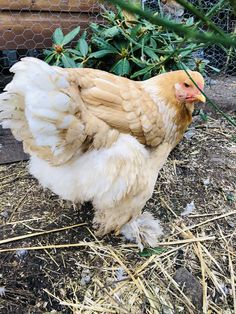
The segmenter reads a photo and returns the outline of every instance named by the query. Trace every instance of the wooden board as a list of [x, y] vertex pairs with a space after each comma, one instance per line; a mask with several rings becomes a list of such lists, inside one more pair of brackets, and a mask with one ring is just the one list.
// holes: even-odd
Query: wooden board
[[23, 152], [22, 143], [19, 142], [15, 140], [10, 131], [11, 130], [5, 130], [0, 127], [0, 164], [10, 163], [29, 159], [29, 156]]
[[57, 27], [61, 27], [65, 34], [80, 24], [81, 29], [85, 29], [90, 22], [102, 20], [102, 18], [96, 18], [96, 16], [92, 16], [85, 13], [75, 14], [77, 13], [59, 13], [37, 12], [23, 12], [19, 13], [13, 12], [10, 14], [6, 11], [4, 12], [0, 12], [0, 50], [13, 49], [25, 49], [46, 48], [51, 47], [52, 43], [51, 38], [54, 31]]
[[0, 0], [0, 6], [1, 10], [8, 10], [15, 11], [13, 10], [21, 11], [25, 11], [29, 10], [31, 11], [64, 12], [98, 12], [99, 8], [98, 1], [94, 0], [48, 0], [50, 1], [40, 0]]

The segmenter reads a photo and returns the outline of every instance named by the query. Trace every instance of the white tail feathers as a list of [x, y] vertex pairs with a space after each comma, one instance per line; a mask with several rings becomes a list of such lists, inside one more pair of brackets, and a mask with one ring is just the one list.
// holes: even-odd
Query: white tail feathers
[[152, 214], [148, 212], [145, 212], [133, 220], [123, 226], [121, 230], [121, 234], [125, 236], [125, 238], [129, 240], [137, 243], [141, 251], [145, 245], [147, 245], [151, 247], [155, 247], [156, 246], [158, 241], [158, 237], [162, 235], [163, 233], [162, 228], [159, 223], [159, 220], [155, 219], [152, 215]]
[[[11, 128], [14, 135], [21, 133], [21, 128], [28, 129], [28, 133], [24, 132], [24, 135], [29, 136], [33, 139], [34, 144], [27, 148], [30, 152], [39, 155], [39, 151], [46, 148], [50, 151], [50, 159], [53, 155], [58, 161], [53, 160], [60, 163], [67, 161], [81, 144], [84, 140], [84, 124], [74, 116], [79, 109], [78, 104], [67, 94], [63, 92], [71, 86], [68, 79], [68, 74], [65, 70], [50, 66], [41, 60], [34, 58], [24, 58], [12, 67], [10, 71], [15, 73], [13, 80], [6, 86], [5, 91], [0, 97], [0, 122], [4, 128]], [[25, 145], [28, 139], [21, 136], [16, 136], [18, 140], [23, 140]], [[73, 148], [67, 146], [73, 143]]]
[[12, 129], [13, 134], [17, 140], [22, 141], [23, 139], [23, 135], [27, 130], [27, 124], [25, 120], [24, 109], [24, 100], [22, 96], [16, 94], [6, 93], [2, 93], [0, 96], [0, 124], [1, 124], [3, 128], [8, 128]]

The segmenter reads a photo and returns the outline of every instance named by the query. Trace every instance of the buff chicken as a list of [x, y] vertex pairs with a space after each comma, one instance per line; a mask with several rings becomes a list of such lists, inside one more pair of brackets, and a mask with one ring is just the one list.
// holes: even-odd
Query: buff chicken
[[142, 212], [143, 207], [152, 194], [158, 174], [172, 149], [177, 145], [192, 120], [192, 113], [196, 102], [204, 102], [205, 98], [201, 92], [204, 87], [204, 80], [200, 73], [196, 72], [175, 71], [162, 74], [142, 82], [134, 81], [99, 70], [82, 68], [74, 69], [66, 69], [50, 66], [37, 58], [24, 58], [10, 69], [14, 74], [13, 80], [5, 87], [5, 92], [0, 95], [0, 122], [3, 128], [10, 128], [16, 139], [23, 142], [24, 151], [30, 154], [29, 170], [42, 186], [51, 190], [62, 198], [77, 203], [92, 201], [95, 213], [93, 222], [98, 235], [102, 236], [112, 231], [123, 234], [127, 238], [137, 242], [140, 248], [146, 245], [155, 246], [162, 229], [158, 221], [148, 212]]

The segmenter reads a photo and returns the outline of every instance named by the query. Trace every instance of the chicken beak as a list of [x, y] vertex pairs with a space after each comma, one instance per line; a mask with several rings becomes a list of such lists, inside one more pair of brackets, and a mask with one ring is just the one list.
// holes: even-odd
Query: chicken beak
[[202, 93], [195, 96], [195, 97], [197, 101], [204, 103], [206, 102], [206, 98], [205, 97]]

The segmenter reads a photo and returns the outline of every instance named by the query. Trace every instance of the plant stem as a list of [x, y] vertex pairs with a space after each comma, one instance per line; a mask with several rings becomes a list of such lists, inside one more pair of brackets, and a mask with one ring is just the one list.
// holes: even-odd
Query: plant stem
[[227, 35], [222, 30], [215, 25], [209, 17], [202, 12], [189, 2], [185, 0], [176, 0], [176, 2], [177, 2], [196, 16], [201, 20], [206, 23], [208, 27], [209, 27], [214, 31], [215, 31], [221, 35], [223, 36]]

